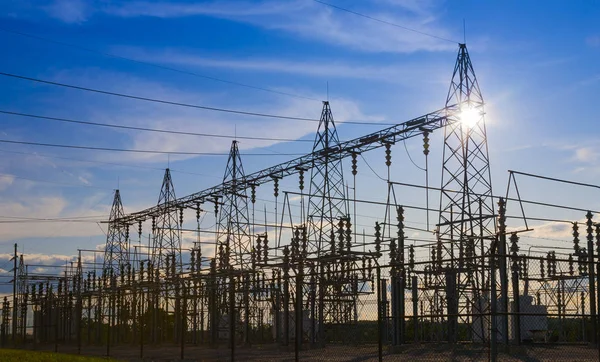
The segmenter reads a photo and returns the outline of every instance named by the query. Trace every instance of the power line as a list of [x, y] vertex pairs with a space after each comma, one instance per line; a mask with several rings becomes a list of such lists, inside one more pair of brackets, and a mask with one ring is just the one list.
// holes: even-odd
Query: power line
[[62, 218], [38, 218], [32, 217], [12, 216], [8, 216], [0, 215], [0, 219], [4, 219], [25, 220], [37, 220], [44, 221], [49, 220], [53, 221], [74, 220], [95, 219], [103, 219], [107, 216], [105, 215], [98, 215], [82, 216], [78, 216]]
[[124, 60], [135, 63], [184, 74], [219, 82], [262, 91], [292, 97], [315, 101], [319, 101], [318, 99], [291, 93], [271, 89], [222, 79], [216, 77], [204, 75], [190, 71], [175, 68], [154, 63], [130, 58], [81, 46], [51, 39], [10, 29], [0, 27], [0, 31], [14, 34], [64, 46], [74, 48], [88, 52], [102, 55], [108, 57]]
[[332, 8], [365, 18], [374, 21], [381, 23], [399, 28], [404, 30], [420, 34], [426, 36], [453, 43], [459, 43], [459, 42], [449, 39], [432, 34], [421, 31], [398, 24], [394, 23], [384, 20], [380, 19], [364, 14], [345, 8], [332, 4], [319, 0], [312, 0], [318, 3]]
[[256, 140], [291, 142], [314, 142], [311, 140], [304, 140], [285, 138], [278, 138], [260, 137], [228, 135], [188, 132], [182, 131], [176, 131], [143, 127], [130, 126], [95, 122], [69, 119], [65, 118], [45, 116], [22, 113], [10, 111], [0, 110], [0, 113], [10, 115], [31, 118], [42, 119], [61, 122], [113, 128], [162, 133], [183, 135], [220, 138]]
[[389, 180], [387, 180], [379, 175], [371, 166], [367, 161], [362, 154], [359, 154], [360, 156], [368, 167], [372, 172], [372, 173], [380, 179], [387, 182]]
[[[8, 140], [0, 139], [0, 143], [18, 144], [39, 146], [75, 149], [79, 149], [99, 151], [124, 152], [139, 153], [159, 154], [182, 155], [192, 155], [215, 156], [229, 156], [229, 153], [201, 152], [170, 151], [143, 150], [135, 149], [127, 149], [103, 147], [80, 146], [76, 145], [68, 145], [32, 142]], [[276, 154], [270, 153], [248, 153], [241, 156], [301, 156], [305, 154], [287, 153], [280, 153]]]
[[46, 223], [50, 222], [61, 223], [96, 223], [99, 221], [93, 220], [55, 220], [49, 219], [45, 220], [41, 219], [42, 220], [0, 220], [0, 224], [16, 224], [37, 223]]
[[[111, 162], [92, 160], [88, 160], [66, 157], [57, 156], [51, 155], [40, 154], [36, 152], [8, 151], [8, 150], [0, 149], [0, 152], [3, 152], [17, 154], [30, 155], [45, 158], [50, 158], [66, 160], [81, 162], [101, 164], [107, 165], [111, 165], [123, 167], [138, 168], [161, 171], [164, 172], [164, 168], [155, 167], [138, 165], [128, 164], [124, 164]], [[205, 174], [195, 173], [173, 169], [171, 167], [169, 171], [197, 176], [210, 177], [222, 179], [222, 176], [211, 175]]]
[[236, 110], [198, 105], [164, 100], [120, 93], [108, 91], [85, 87], [50, 81], [37, 78], [33, 78], [4, 72], [0, 72], [0, 75], [4, 76], [41, 83], [51, 85], [63, 87], [96, 93], [121, 97], [145, 101], [178, 106], [201, 109], [213, 111], [238, 114], [242, 115], [262, 117], [304, 121], [319, 122], [319, 120], [299, 117], [294, 117], [261, 113]]
[[[289, 120], [315, 122], [320, 122], [320, 120], [316, 119], [278, 115], [263, 113], [237, 110], [184, 103], [127, 94], [114, 92], [79, 86], [29, 77], [4, 72], [0, 72], [0, 75], [8, 77], [56, 86], [96, 93], [144, 101], [177, 106], [213, 111], [251, 116]], [[368, 122], [346, 121], [341, 123], [347, 124], [362, 125], [393, 126], [397, 124], [391, 123]]]
[[12, 178], [25, 180], [40, 183], [45, 183], [63, 186], [72, 187], [82, 187], [99, 189], [106, 190], [113, 190], [109, 188], [83, 184], [74, 184], [55, 182], [51, 181], [34, 179], [18, 176], [17, 175], [0, 173], [0, 177], [12, 177]]
[[426, 171], [426, 169], [421, 167], [415, 163], [415, 162], [409, 152], [406, 143], [406, 139], [403, 139], [404, 147], [406, 151], [406, 153], [409, 159], [414, 166], [423, 171]]

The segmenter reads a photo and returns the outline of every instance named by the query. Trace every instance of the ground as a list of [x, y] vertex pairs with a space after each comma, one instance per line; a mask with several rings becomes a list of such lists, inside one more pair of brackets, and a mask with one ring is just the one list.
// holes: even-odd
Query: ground
[[[489, 361], [489, 349], [484, 346], [458, 345], [454, 347], [444, 344], [424, 344], [413, 347], [407, 346], [393, 354], [386, 346], [383, 347], [383, 361]], [[513, 349], [512, 351], [500, 351], [497, 361], [508, 362], [523, 361], [527, 362], [558, 361], [599, 361], [599, 349], [584, 345], [536, 344]], [[350, 346], [331, 345], [322, 349], [305, 349], [299, 352], [299, 361], [353, 362], [377, 362], [377, 345]], [[140, 359], [140, 348], [132, 346], [111, 347], [109, 356], [126, 361], [178, 361], [181, 355], [180, 347], [174, 345], [152, 346], [145, 345], [143, 353], [144, 359]], [[251, 347], [236, 347], [235, 352], [235, 361], [294, 361], [295, 355], [293, 347], [253, 346]], [[184, 361], [231, 361], [231, 352], [225, 345], [217, 349], [204, 347], [184, 346]], [[76, 356], [66, 355], [55, 356], [49, 355], [48, 359], [30, 359], [29, 356], [19, 357], [14, 361], [100, 361], [92, 358], [78, 360]], [[83, 354], [100, 357], [106, 356], [106, 346], [85, 346], [81, 349]], [[78, 349], [73, 346], [57, 346], [60, 352], [76, 354]], [[53, 350], [55, 345], [36, 347], [40, 349]], [[0, 358], [1, 362], [13, 360]], [[5, 356], [1, 354], [6, 350], [0, 350], [0, 357]]]
[[94, 357], [80, 356], [69, 354], [47, 352], [31, 351], [8, 349], [0, 349], [0, 361], [5, 362], [79, 362], [97, 362], [116, 361], [112, 359]]

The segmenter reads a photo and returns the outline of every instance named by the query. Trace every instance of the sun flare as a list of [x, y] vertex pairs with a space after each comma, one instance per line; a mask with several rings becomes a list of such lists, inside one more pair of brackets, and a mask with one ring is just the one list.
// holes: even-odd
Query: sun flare
[[469, 107], [461, 111], [458, 116], [459, 121], [466, 126], [470, 128], [474, 127], [479, 121], [481, 117], [481, 112], [478, 110], [474, 108]]

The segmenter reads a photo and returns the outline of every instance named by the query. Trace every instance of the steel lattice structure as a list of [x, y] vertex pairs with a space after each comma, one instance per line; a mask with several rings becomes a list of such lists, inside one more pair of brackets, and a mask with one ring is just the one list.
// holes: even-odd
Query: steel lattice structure
[[129, 263], [130, 259], [129, 260], [128, 226], [121, 224], [116, 221], [125, 216], [119, 189], [116, 189], [114, 193], [113, 201], [109, 218], [106, 244], [104, 252], [103, 270], [108, 272], [111, 271], [115, 275], [119, 275], [121, 271], [121, 266], [125, 266]]
[[[512, 170], [509, 180], [513, 179], [518, 199], [492, 194], [483, 99], [466, 46], [460, 44], [445, 108], [346, 142], [340, 142], [329, 102], [324, 102], [312, 152], [301, 157], [246, 175], [236, 140], [232, 143], [222, 184], [176, 199], [169, 168], [165, 173], [157, 206], [125, 216], [119, 192], [115, 192], [105, 251], [86, 250], [95, 257], [82, 258], [80, 249], [76, 265], [66, 266], [62, 274], [27, 272], [15, 251], [15, 308], [10, 318], [10, 301], [4, 299], [0, 335], [3, 341], [11, 324], [26, 341], [27, 311], [32, 311], [33, 343], [87, 346], [111, 347], [138, 346], [141, 359], [148, 343], [153, 350], [178, 346], [183, 360], [185, 345], [194, 345], [195, 358], [223, 359], [225, 343], [233, 361], [238, 346], [244, 346], [240, 360], [253, 353], [265, 360], [271, 352], [281, 361], [294, 343], [295, 358], [335, 355], [357, 350], [354, 359], [403, 352], [410, 347], [420, 353], [403, 356], [425, 356], [432, 345], [450, 351], [449, 358], [492, 359], [524, 342], [535, 345], [536, 339], [578, 346], [586, 357], [596, 352], [580, 346], [598, 341], [598, 325], [600, 224], [593, 219], [597, 211], [532, 201], [535, 208], [556, 207], [575, 212], [568, 220], [538, 218], [539, 222], [567, 223], [572, 229], [572, 246], [537, 250], [519, 240], [531, 232]], [[444, 127], [440, 189], [392, 180], [392, 144], [423, 134], [423, 154], [429, 153], [428, 133]], [[358, 173], [357, 155], [384, 146], [388, 177], [372, 188], [388, 199], [356, 198], [356, 178], [351, 186], [343, 169], [344, 158], [351, 158], [353, 177]], [[412, 187], [440, 192], [439, 221], [434, 234], [423, 222], [423, 212], [430, 212], [428, 199], [417, 205], [398, 187]], [[129, 250], [129, 227], [136, 224], [141, 242], [144, 221], [152, 219], [151, 256]], [[255, 219], [256, 200], [274, 204], [272, 216]], [[215, 207], [215, 226], [205, 227], [203, 204]], [[272, 182], [274, 200], [257, 198], [258, 187]], [[517, 218], [506, 202], [519, 201], [525, 226], [511, 220]], [[192, 248], [181, 247], [182, 233], [198, 233]], [[187, 220], [184, 228], [184, 209], [195, 210], [196, 220]], [[299, 173], [297, 188], [282, 178]], [[304, 176], [310, 171], [309, 187], [305, 191]], [[105, 255], [105, 261], [96, 263], [96, 253]], [[365, 204], [368, 215], [355, 212]], [[587, 245], [580, 245], [580, 234], [585, 235]], [[346, 194], [349, 187], [354, 187], [354, 197]], [[569, 236], [556, 240], [570, 243]], [[366, 227], [361, 235], [355, 228]], [[511, 348], [498, 349], [499, 343]], [[585, 213], [585, 232], [581, 218]]]
[[[217, 231], [216, 250], [220, 253], [225, 253], [224, 261], [227, 266], [234, 265], [242, 269], [249, 269], [251, 262], [250, 258], [252, 246], [252, 238], [250, 234], [250, 225], [247, 190], [245, 188], [233, 193], [227, 193], [223, 195], [222, 199], [214, 199], [215, 207], [219, 209], [217, 227]], [[237, 141], [233, 141], [231, 147], [225, 173], [223, 179], [223, 183], [231, 183], [233, 189], [237, 189], [237, 185], [246, 179], [237, 143]], [[219, 204], [223, 206], [219, 208]]]
[[425, 131], [431, 132], [457, 121], [456, 116], [459, 109], [457, 105], [450, 105], [441, 109], [373, 133], [341, 143], [338, 146], [320, 150], [248, 175], [243, 180], [239, 180], [234, 184], [232, 180], [184, 197], [166, 202], [160, 203], [156, 206], [137, 212], [125, 215], [114, 222], [131, 225], [140, 221], [144, 221], [161, 214], [184, 208], [190, 208], [195, 209], [198, 203], [211, 202], [216, 199], [222, 198], [225, 194], [236, 193], [249, 188], [254, 185], [256, 187], [273, 181], [273, 178], [282, 178], [298, 173], [303, 170], [322, 165], [327, 161], [332, 162], [357, 154], [373, 150], [382, 147], [387, 143], [396, 143], [420, 135]]
[[[181, 248], [181, 234], [180, 229], [183, 210], [180, 208], [174, 208], [158, 214], [152, 220], [153, 242], [152, 251], [152, 264], [155, 269], [160, 271], [161, 275], [166, 274], [166, 270], [170, 269], [180, 273], [182, 269]], [[173, 203], [176, 199], [175, 192], [169, 168], [167, 168], [164, 175], [161, 189], [158, 201], [158, 205]]]
[[342, 165], [341, 159], [329, 154], [326, 150], [340, 148], [340, 143], [329, 102], [324, 102], [323, 108], [313, 147], [312, 154], [323, 152], [323, 163], [316, 163], [311, 169], [307, 216], [308, 232], [308, 253], [316, 253], [317, 259], [330, 249], [329, 245], [335, 242], [336, 235], [334, 229], [340, 218], [348, 217], [348, 211]]
[[[483, 324], [489, 299], [484, 290], [489, 287], [490, 274], [485, 271], [489, 268], [476, 258], [489, 252], [495, 243], [496, 231], [486, 129], [484, 117], [484, 103], [474, 70], [465, 44], [460, 44], [458, 55], [445, 105], [459, 104], [458, 115], [460, 121], [447, 125], [444, 129], [444, 143], [442, 169], [440, 206], [438, 230], [438, 244], [432, 254], [432, 267], [440, 284], [445, 288], [447, 296], [439, 301], [445, 308], [441, 307], [448, 315], [448, 339], [456, 341], [457, 315], [470, 309], [480, 314], [479, 323]], [[487, 339], [486, 335], [480, 335], [481, 340]], [[477, 333], [475, 326], [472, 330]]]

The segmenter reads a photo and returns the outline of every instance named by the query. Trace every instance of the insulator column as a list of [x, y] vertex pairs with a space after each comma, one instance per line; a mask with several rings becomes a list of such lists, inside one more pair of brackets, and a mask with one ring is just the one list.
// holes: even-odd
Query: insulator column
[[591, 338], [590, 339], [592, 343], [597, 343], [598, 340], [597, 331], [598, 326], [596, 304], [596, 282], [595, 269], [594, 246], [593, 223], [592, 219], [593, 215], [589, 210], [586, 215], [587, 236], [588, 248], [588, 258], [587, 262], [589, 263], [588, 274], [589, 295], [590, 305]]

